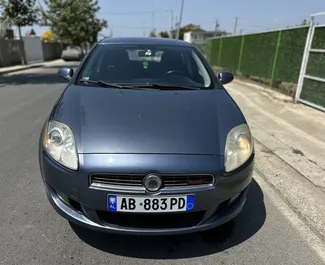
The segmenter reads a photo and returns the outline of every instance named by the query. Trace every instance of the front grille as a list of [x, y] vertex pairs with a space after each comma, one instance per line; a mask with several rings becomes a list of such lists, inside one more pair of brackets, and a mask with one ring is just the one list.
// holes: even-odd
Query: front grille
[[[94, 184], [114, 186], [122, 186], [143, 187], [143, 179], [146, 175], [131, 175], [127, 174], [123, 175], [115, 174], [96, 174], [98, 173], [90, 175], [90, 184]], [[163, 187], [174, 187], [189, 186], [206, 185], [213, 184], [214, 178], [212, 175], [208, 175], [204, 174], [202, 175], [196, 174], [198, 175], [162, 175], [163, 181]]]
[[200, 223], [204, 216], [205, 211], [190, 212], [180, 213], [156, 213], [152, 214], [140, 213], [119, 213], [113, 212], [97, 211], [98, 216], [101, 221], [105, 224], [112, 224], [126, 227], [141, 228], [157, 228], [155, 229], [164, 228], [180, 228], [191, 227], [196, 225]]
[[181, 175], [180, 176], [176, 175], [177, 176], [164, 176], [163, 179], [165, 188], [166, 187], [184, 186], [193, 185], [199, 185], [212, 184], [213, 182], [213, 176], [209, 175], [183, 175], [185, 176]]
[[143, 176], [135, 175], [126, 175], [106, 174], [94, 174], [92, 175], [91, 176], [91, 184], [95, 183], [99, 184], [108, 185], [129, 186], [142, 186], [142, 182]]

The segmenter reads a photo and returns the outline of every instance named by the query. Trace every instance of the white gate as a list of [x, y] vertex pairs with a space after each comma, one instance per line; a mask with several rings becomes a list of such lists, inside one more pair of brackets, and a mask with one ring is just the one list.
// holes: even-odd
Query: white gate
[[44, 60], [43, 53], [43, 49], [41, 39], [38, 37], [23, 37], [23, 40], [26, 58], [27, 63], [36, 62], [41, 62]]
[[[324, 30], [324, 34], [325, 32], [325, 25], [315, 25], [314, 19], [318, 16], [325, 15], [325, 12], [324, 12], [311, 15], [311, 20], [305, 46], [299, 77], [295, 98], [296, 103], [298, 101], [318, 109], [325, 111], [325, 71], [321, 69], [325, 69], [325, 46], [318, 48], [314, 48], [313, 43], [315, 39], [315, 32], [317, 31]], [[325, 35], [320, 39], [325, 43]], [[316, 74], [309, 73], [310, 71]]]

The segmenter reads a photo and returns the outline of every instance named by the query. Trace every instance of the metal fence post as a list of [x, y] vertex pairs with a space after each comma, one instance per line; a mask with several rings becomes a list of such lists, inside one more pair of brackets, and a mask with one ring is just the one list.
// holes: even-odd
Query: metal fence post
[[219, 49], [218, 64], [218, 66], [222, 66], [220, 65], [222, 50], [222, 40], [223, 38], [222, 37], [220, 38]]
[[295, 102], [297, 102], [300, 97], [301, 92], [303, 84], [304, 78], [304, 76], [306, 72], [309, 56], [309, 51], [311, 47], [315, 28], [314, 27], [314, 17], [311, 17], [311, 19], [309, 29], [307, 34], [305, 47], [300, 70], [298, 82], [296, 90], [295, 98]]
[[278, 33], [277, 43], [276, 46], [274, 58], [273, 63], [271, 75], [270, 82], [270, 86], [272, 89], [273, 85], [273, 84], [275, 72], [277, 61], [279, 49], [281, 41], [282, 34], [282, 30], [281, 29]]
[[244, 36], [246, 35], [242, 35], [242, 37], [240, 51], [238, 63], [238, 67], [237, 72], [240, 72], [241, 68], [242, 59], [244, 44]]

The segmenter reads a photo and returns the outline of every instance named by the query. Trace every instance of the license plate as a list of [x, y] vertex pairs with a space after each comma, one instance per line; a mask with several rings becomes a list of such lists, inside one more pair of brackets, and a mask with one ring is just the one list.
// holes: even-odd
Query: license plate
[[142, 213], [145, 212], [176, 212], [189, 211], [194, 209], [194, 195], [174, 196], [151, 197], [147, 196], [128, 196], [108, 195], [108, 210], [114, 212], [138, 212]]

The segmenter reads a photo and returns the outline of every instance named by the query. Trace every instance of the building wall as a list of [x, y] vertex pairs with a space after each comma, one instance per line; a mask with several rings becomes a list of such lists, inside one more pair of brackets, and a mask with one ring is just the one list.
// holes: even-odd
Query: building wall
[[186, 32], [184, 35], [184, 41], [186, 41], [195, 44], [203, 44], [206, 40], [208, 38], [213, 36], [214, 35], [210, 33], [200, 32], [195, 32], [191, 31], [193, 32]]
[[0, 39], [0, 67], [5, 67], [9, 66], [22, 64], [23, 60], [23, 56], [24, 48], [23, 42], [19, 40], [10, 40]]
[[184, 33], [184, 35], [183, 40], [187, 42], [190, 42], [191, 44], [192, 40], [192, 36], [191, 36], [193, 32], [188, 32]]
[[192, 42], [196, 44], [200, 44], [204, 42], [204, 37], [202, 32], [195, 32], [193, 35], [193, 37]]
[[38, 37], [23, 37], [24, 46], [26, 58], [27, 63], [35, 62], [39, 62], [44, 60], [43, 53], [42, 43], [40, 38]]
[[58, 59], [61, 57], [61, 54], [63, 50], [64, 46], [59, 43], [42, 43], [43, 53], [44, 61], [48, 61]]
[[17, 65], [21, 65], [23, 62], [24, 50], [27, 62], [28, 63], [37, 61], [39, 62], [60, 59], [62, 51], [66, 46], [58, 43], [42, 43], [39, 38], [24, 38], [24, 41], [18, 40], [12, 40], [0, 39], [0, 67], [7, 67]]

